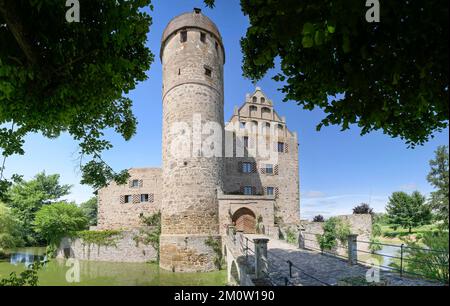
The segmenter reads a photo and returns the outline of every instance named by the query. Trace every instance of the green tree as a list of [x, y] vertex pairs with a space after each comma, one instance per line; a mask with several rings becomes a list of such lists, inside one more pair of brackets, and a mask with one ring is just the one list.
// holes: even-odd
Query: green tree
[[431, 193], [430, 205], [435, 212], [437, 216], [438, 220], [443, 221], [444, 225], [448, 230], [449, 220], [449, 150], [448, 146], [439, 146], [435, 153], [435, 159], [430, 161], [430, 165], [431, 169], [427, 177], [428, 182], [437, 189]]
[[97, 197], [94, 197], [83, 203], [80, 206], [81, 210], [82, 209], [89, 221], [89, 226], [93, 226], [97, 225], [97, 212], [98, 208], [97, 203]]
[[[272, 78], [282, 84], [281, 90], [285, 95], [285, 101], [292, 100], [305, 109], [312, 110], [317, 107], [325, 111], [326, 117], [318, 124], [318, 129], [331, 124], [341, 126], [344, 131], [352, 124], [357, 124], [363, 135], [374, 130], [382, 130], [386, 135], [403, 138], [409, 145], [423, 144], [434, 132], [442, 130], [448, 126], [449, 115], [448, 42], [441, 37], [448, 37], [448, 6], [444, 0], [411, 1], [407, 0], [382, 2], [379, 23], [368, 23], [365, 18], [366, 11], [365, 0], [287, 0], [283, 1], [261, 0], [240, 0], [242, 11], [249, 19], [250, 25], [241, 41], [243, 56], [243, 74], [253, 80], [259, 80], [271, 70], [279, 58], [281, 72]], [[215, 0], [205, 0], [206, 5], [213, 7]]]
[[24, 153], [23, 144], [25, 134], [38, 132], [49, 138], [54, 138], [67, 131], [75, 140], [80, 142], [80, 163], [84, 161], [83, 156], [92, 158], [88, 163], [82, 164], [83, 182], [98, 187], [113, 179], [122, 184], [127, 178], [127, 171], [117, 173], [102, 161], [101, 152], [112, 147], [111, 143], [103, 137], [105, 129], [113, 129], [128, 141], [136, 132], [136, 119], [132, 112], [132, 101], [126, 96], [138, 82], [147, 79], [146, 72], [155, 57], [146, 46], [147, 36], [152, 19], [142, 8], [153, 8], [150, 0], [124, 1], [80, 0], [81, 22], [70, 23], [65, 20], [66, 10], [65, 1], [55, 0], [0, 0], [0, 145], [4, 157]]
[[59, 182], [59, 174], [47, 175], [43, 172], [38, 174], [31, 181], [18, 180], [10, 188], [7, 195], [8, 198], [7, 205], [12, 208], [13, 213], [21, 223], [22, 238], [24, 239], [27, 245], [32, 245], [40, 242], [40, 237], [34, 230], [32, 224], [33, 224], [36, 212], [44, 206], [58, 201], [60, 198], [69, 194], [71, 187], [70, 185], [61, 185]]
[[20, 246], [23, 242], [21, 238], [20, 223], [13, 215], [10, 208], [9, 208], [0, 202], [0, 254], [5, 250]]
[[49, 246], [57, 246], [62, 238], [75, 236], [77, 232], [86, 229], [88, 225], [88, 220], [81, 208], [72, 203], [60, 202], [42, 207], [36, 214], [33, 224], [35, 231], [45, 238]]
[[354, 207], [353, 210], [353, 214], [369, 214], [373, 215], [374, 214], [373, 209], [368, 205], [370, 204], [362, 203], [361, 204]]
[[395, 192], [392, 194], [386, 207], [386, 211], [388, 215], [388, 223], [394, 226], [398, 226], [409, 229], [410, 234], [412, 232], [412, 228], [430, 223], [432, 215], [430, 207], [426, 203], [426, 198], [417, 191], [415, 191], [410, 195], [404, 192]]

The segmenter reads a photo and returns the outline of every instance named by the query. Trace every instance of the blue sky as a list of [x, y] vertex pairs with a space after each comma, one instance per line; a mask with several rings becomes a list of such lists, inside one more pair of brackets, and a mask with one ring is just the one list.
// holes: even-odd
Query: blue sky
[[[394, 191], [403, 190], [409, 192], [416, 190], [428, 194], [433, 188], [425, 181], [429, 168], [428, 162], [438, 145], [448, 144], [448, 129], [423, 146], [410, 150], [400, 139], [393, 139], [379, 132], [360, 137], [358, 128], [354, 127], [342, 133], [338, 127], [325, 127], [318, 133], [315, 128], [324, 115], [320, 110], [310, 111], [302, 110], [293, 102], [282, 103], [283, 95], [276, 89], [281, 86], [269, 78], [277, 72], [273, 70], [267, 77], [257, 84], [274, 103], [279, 114], [286, 117], [288, 128], [299, 133], [300, 157], [301, 218], [309, 218], [317, 214], [322, 214], [326, 216], [351, 213], [351, 208], [362, 202], [368, 202], [378, 212], [382, 212], [389, 196]], [[230, 118], [234, 106], [243, 103], [246, 93], [252, 93], [255, 87], [252, 82], [242, 77], [241, 64], [242, 58], [239, 41], [247, 29], [248, 19], [241, 13], [238, 0], [217, 0], [216, 8], [212, 10], [205, 8], [201, 0], [154, 0], [153, 23], [148, 36], [148, 46], [155, 55], [155, 61], [148, 72], [148, 80], [140, 84], [130, 95], [134, 102], [134, 112], [139, 122], [136, 136], [127, 142], [111, 132], [106, 133], [108, 139], [112, 141], [114, 148], [104, 154], [104, 159], [117, 170], [134, 167], [159, 167], [161, 163], [161, 121], [162, 117], [161, 86], [161, 64], [159, 58], [160, 39], [163, 29], [174, 16], [198, 7], [217, 24], [223, 37], [227, 60], [225, 67], [225, 120]], [[92, 188], [79, 184], [80, 175], [76, 143], [66, 134], [55, 140], [48, 140], [37, 134], [27, 136], [25, 147], [26, 155], [9, 158], [6, 165], [6, 174], [19, 173], [28, 179], [44, 169], [48, 174], [55, 173], [61, 174], [61, 182], [74, 185], [69, 199], [79, 202], [89, 199], [92, 195]]]

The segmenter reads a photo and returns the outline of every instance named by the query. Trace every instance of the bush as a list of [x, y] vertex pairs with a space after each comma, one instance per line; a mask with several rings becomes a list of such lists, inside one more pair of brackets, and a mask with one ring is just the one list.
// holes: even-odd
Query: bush
[[348, 237], [351, 233], [350, 227], [348, 223], [336, 217], [332, 217], [325, 222], [323, 226], [324, 233], [321, 235], [317, 235], [317, 239], [319, 243], [321, 250], [332, 250], [338, 245], [338, 241], [344, 244], [347, 241]]
[[383, 248], [382, 247], [379, 243], [382, 242], [376, 237], [378, 237], [382, 235], [382, 229], [380, 224], [374, 222], [372, 225], [372, 234], [370, 238], [370, 243], [369, 248], [373, 254], [374, 253], [377, 251], [379, 251]]
[[296, 231], [291, 229], [292, 228], [287, 228], [286, 231], [286, 242], [290, 243], [291, 244], [297, 244], [298, 242], [298, 237]]
[[79, 207], [72, 203], [61, 202], [43, 206], [36, 214], [34, 225], [35, 231], [43, 236], [49, 245], [57, 246], [62, 238], [76, 236], [78, 232], [85, 229], [88, 225], [88, 220], [83, 212]]
[[353, 208], [353, 214], [373, 214], [373, 210], [368, 204], [364, 203], [361, 204]]
[[[449, 234], [444, 232], [439, 233], [424, 233], [423, 238], [420, 242], [411, 240], [412, 239], [406, 240], [406, 246], [404, 255], [407, 259], [405, 267], [405, 271], [421, 275], [429, 279], [435, 279], [447, 284], [449, 283]], [[423, 245], [425, 245], [425, 250], [423, 246]]]

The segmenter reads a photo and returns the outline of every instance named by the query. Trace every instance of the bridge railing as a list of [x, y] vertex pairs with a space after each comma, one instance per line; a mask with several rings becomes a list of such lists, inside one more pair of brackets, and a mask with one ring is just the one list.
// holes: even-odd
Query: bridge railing
[[[427, 266], [431, 270], [437, 270], [442, 272], [443, 274], [448, 275], [449, 263], [449, 250], [438, 250], [427, 248], [411, 247], [404, 244], [398, 245], [371, 241], [359, 240], [357, 235], [349, 235], [347, 241], [347, 245], [342, 244], [338, 244], [332, 251], [321, 249], [317, 239], [311, 239], [311, 237], [317, 237], [321, 233], [313, 233], [301, 231], [299, 237], [299, 247], [302, 248], [318, 251], [325, 255], [329, 255], [335, 257], [346, 260], [352, 265], [375, 266], [382, 270], [397, 273], [401, 276], [411, 276], [425, 279], [442, 281], [442, 279], [436, 279], [431, 276], [409, 270], [407, 265], [414, 264], [422, 264]], [[436, 262], [432, 260], [424, 261], [418, 260], [410, 256], [413, 250], [425, 254], [429, 253], [438, 254]], [[386, 254], [385, 249], [389, 249], [390, 254]], [[386, 260], [388, 264], [383, 264]]]
[[301, 268], [290, 261], [268, 251], [267, 244], [268, 246], [269, 239], [265, 238], [258, 238], [250, 239], [241, 231], [236, 230], [233, 226], [229, 226], [227, 232], [229, 240], [245, 259], [247, 266], [254, 268], [254, 275], [255, 279], [264, 279], [274, 286], [286, 285], [285, 286], [295, 285], [292, 279], [299, 276], [308, 278], [315, 281], [316, 285], [329, 286], [329, 284], [308, 273]]

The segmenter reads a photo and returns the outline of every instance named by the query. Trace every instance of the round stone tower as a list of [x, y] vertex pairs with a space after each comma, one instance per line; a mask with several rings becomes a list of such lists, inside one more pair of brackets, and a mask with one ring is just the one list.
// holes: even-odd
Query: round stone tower
[[212, 238], [220, 242], [219, 230], [217, 189], [221, 188], [222, 166], [222, 157], [206, 157], [203, 151], [204, 141], [214, 133], [208, 127], [214, 126], [222, 133], [224, 124], [223, 105], [224, 101], [223, 70], [225, 55], [221, 36], [215, 24], [197, 9], [192, 12], [183, 14], [170, 21], [163, 34], [160, 53], [163, 70], [163, 126], [162, 149], [163, 164], [162, 228], [160, 243], [160, 267], [176, 272], [210, 271], [217, 269], [216, 262], [217, 255], [209, 243]]

